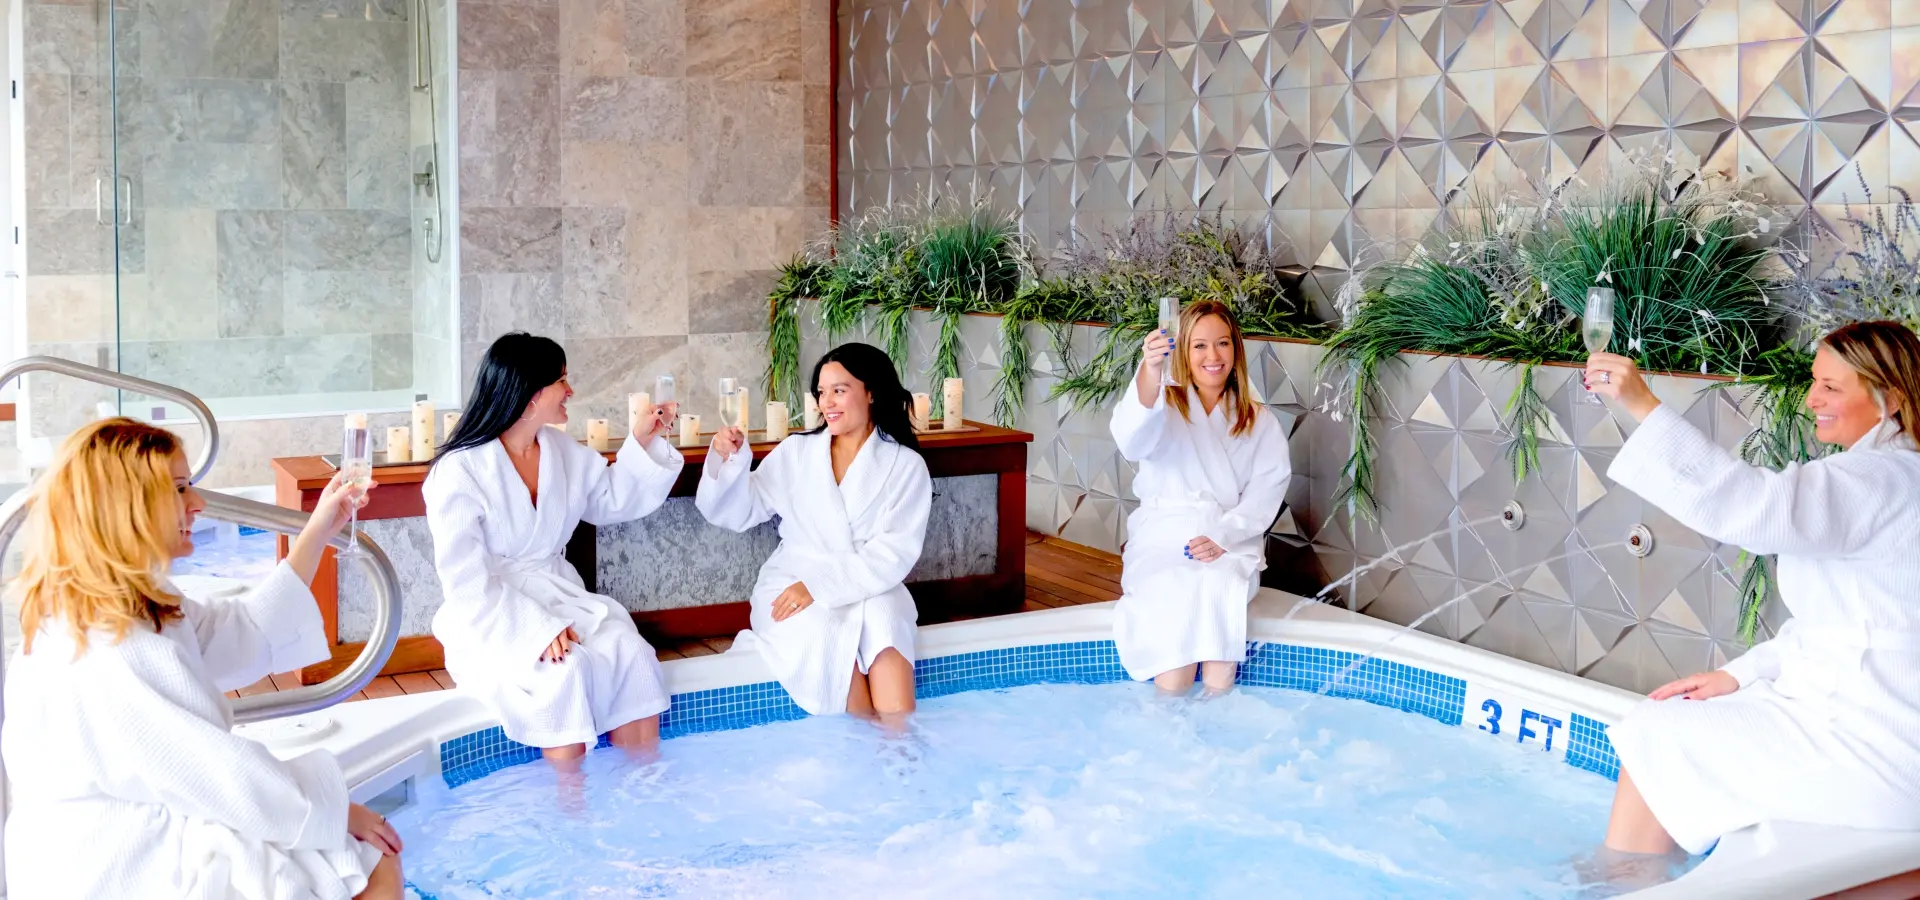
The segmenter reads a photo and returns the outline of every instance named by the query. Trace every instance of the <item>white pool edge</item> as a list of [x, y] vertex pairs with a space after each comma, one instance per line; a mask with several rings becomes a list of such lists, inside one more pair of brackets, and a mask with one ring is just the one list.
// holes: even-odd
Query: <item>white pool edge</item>
[[[1281, 619], [1298, 598], [1264, 588], [1251, 609], [1249, 639], [1365, 654], [1463, 679], [1469, 684], [1469, 716], [1461, 727], [1475, 728], [1476, 697], [1495, 697], [1501, 705], [1575, 713], [1608, 724], [1616, 723], [1643, 698], [1631, 692], [1321, 604], [1309, 605], [1288, 622]], [[1709, 858], [1677, 882], [1629, 895], [1639, 900], [1804, 900], [1895, 875], [1920, 865], [1920, 833], [1877, 832], [1786, 823], [1766, 823], [1725, 837]], [[439, 775], [439, 744], [499, 724], [479, 703], [456, 690], [372, 700], [339, 706], [301, 718], [332, 722], [322, 739], [299, 746], [268, 743], [277, 754], [293, 755], [318, 746], [339, 758], [355, 801], [367, 801], [408, 779]], [[919, 632], [919, 654], [922, 659], [1016, 647], [1111, 639], [1112, 602], [922, 627]], [[726, 653], [662, 663], [671, 695], [773, 681], [748, 637]], [[262, 737], [258, 728], [242, 727], [239, 733]]]

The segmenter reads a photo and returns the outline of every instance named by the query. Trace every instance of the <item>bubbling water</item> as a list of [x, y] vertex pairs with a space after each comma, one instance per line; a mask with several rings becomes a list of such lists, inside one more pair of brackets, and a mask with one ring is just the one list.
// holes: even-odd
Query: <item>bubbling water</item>
[[680, 897], [1152, 897], [1238, 894], [1274, 897], [1570, 897], [1580, 889], [1570, 863], [1602, 833], [1611, 784], [1542, 754], [1521, 752], [1468, 730], [1357, 701], [1335, 701], [1308, 712], [1291, 708], [1293, 692], [1255, 686], [1209, 702], [1156, 702], [1151, 684], [1039, 685], [924, 700], [911, 735], [889, 739], [846, 717], [816, 718], [669, 740], [661, 762], [638, 767], [610, 750], [588, 755], [585, 808], [573, 815], [556, 808], [552, 770], [538, 762], [510, 768], [454, 789], [423, 787], [418, 803], [391, 816], [408, 845], [407, 871], [419, 891], [437, 898]]

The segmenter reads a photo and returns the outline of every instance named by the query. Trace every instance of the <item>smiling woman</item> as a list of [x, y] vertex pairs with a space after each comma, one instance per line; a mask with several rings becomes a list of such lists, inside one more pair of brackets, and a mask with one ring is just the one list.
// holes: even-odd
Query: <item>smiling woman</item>
[[[118, 417], [81, 428], [67, 440], [30, 498], [27, 546], [19, 579], [23, 643], [8, 672], [0, 746], [13, 794], [6, 838], [8, 893], [17, 897], [193, 895], [239, 897], [400, 897], [399, 838], [379, 815], [348, 801], [346, 781], [334, 757], [323, 751], [278, 760], [263, 745], [232, 734], [232, 712], [221, 693], [328, 657], [328, 643], [309, 585], [323, 548], [365, 494], [333, 481], [283, 563], [246, 597], [200, 602], [181, 597], [165, 579], [169, 563], [193, 551], [191, 528], [204, 503], [189, 481], [186, 459], [172, 433]], [[73, 847], [86, 845], [91, 867], [73, 867]], [[189, 856], [203, 864], [181, 869]]]
[[1819, 344], [1807, 406], [1817, 417], [1819, 439], [1846, 447], [1845, 452], [1776, 472], [1748, 466], [1714, 443], [1650, 392], [1631, 359], [1597, 353], [1586, 366], [1588, 389], [1609, 398], [1640, 422], [1608, 470], [1613, 479], [1705, 536], [1779, 556], [1781, 599], [1794, 617], [1777, 635], [1717, 671], [1690, 676], [1664, 686], [1609, 732], [1622, 763], [1606, 846], [1629, 854], [1700, 853], [1726, 833], [1769, 819], [1894, 831], [1920, 829], [1920, 630], [1920, 616], [1911, 600], [1920, 585], [1920, 563], [1911, 551], [1920, 540], [1920, 457], [1913, 436], [1920, 385], [1920, 338], [1899, 322], [1864, 322], [1838, 329]]
[[824, 420], [820, 428], [784, 439], [753, 471], [738, 428], [722, 430], [712, 445], [720, 463], [706, 465], [697, 491], [696, 505], [712, 524], [743, 532], [779, 514], [781, 544], [761, 569], [751, 595], [752, 633], [768, 666], [801, 708], [815, 715], [845, 712], [878, 718], [893, 728], [915, 709], [913, 662], [918, 611], [903, 582], [920, 556], [932, 503], [932, 482], [907, 416], [909, 397], [886, 354], [869, 344], [849, 343], [829, 351], [814, 368], [813, 390]]
[[[1115, 641], [1127, 673], [1137, 681], [1152, 678], [1164, 693], [1186, 693], [1200, 666], [1209, 693], [1228, 692], [1245, 653], [1246, 611], [1264, 564], [1264, 534], [1279, 512], [1292, 471], [1286, 439], [1276, 419], [1251, 397], [1241, 331], [1229, 306], [1208, 299], [1187, 305], [1180, 318], [1178, 349], [1163, 330], [1148, 336], [1133, 390], [1125, 391], [1112, 417], [1112, 432], [1121, 453], [1139, 466], [1133, 485], [1141, 506], [1129, 516], [1120, 601], [1115, 619]], [[1160, 372], [1171, 361], [1176, 385], [1160, 388]]]
[[674, 404], [639, 409], [634, 434], [623, 443], [611, 466], [597, 453], [548, 425], [565, 425], [571, 392], [564, 351], [551, 339], [513, 332], [491, 344], [476, 374], [467, 410], [421, 489], [445, 601], [432, 620], [451, 676], [499, 715], [509, 738], [538, 747], [562, 771], [571, 770], [600, 733], [610, 733], [613, 743], [636, 753], [649, 753], [658, 740], [658, 715], [668, 707], [654, 650], [638, 633], [623, 606], [588, 589], [561, 552], [580, 522], [607, 525], [639, 519], [661, 506], [684, 462], [663, 437]]

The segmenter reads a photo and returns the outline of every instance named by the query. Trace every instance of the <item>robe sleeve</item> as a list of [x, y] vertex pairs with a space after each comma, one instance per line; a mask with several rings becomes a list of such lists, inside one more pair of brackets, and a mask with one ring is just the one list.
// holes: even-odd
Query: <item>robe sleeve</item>
[[347, 819], [349, 796], [340, 766], [327, 751], [314, 751], [283, 762], [261, 745], [193, 712], [193, 695], [204, 690], [172, 642], [160, 638], [120, 647], [122, 652], [89, 656], [88, 663], [72, 674], [85, 681], [76, 692], [73, 712], [86, 741], [87, 766], [103, 793], [130, 801], [157, 804], [181, 814], [223, 824], [244, 837], [293, 849], [342, 850], [348, 846]]
[[1123, 457], [1130, 461], [1138, 462], [1153, 454], [1163, 441], [1166, 432], [1167, 406], [1164, 389], [1157, 390], [1154, 405], [1150, 407], [1140, 404], [1136, 383], [1130, 380], [1111, 416], [1110, 430]]
[[1608, 476], [1695, 531], [1719, 541], [1736, 544], [1758, 554], [1843, 555], [1861, 551], [1883, 530], [1885, 479], [1890, 476], [1869, 453], [1845, 453], [1808, 464], [1794, 464], [1778, 472], [1748, 465], [1710, 440], [1669, 406], [1663, 404], [1641, 423], [1608, 469]]
[[1223, 548], [1258, 538], [1266, 533], [1278, 515], [1290, 483], [1291, 461], [1288, 443], [1276, 420], [1266, 410], [1259, 410], [1252, 438], [1255, 442], [1252, 473], [1236, 505], [1225, 513], [1218, 528]]
[[744, 532], [770, 519], [776, 512], [772, 499], [772, 486], [777, 484], [785, 467], [785, 454], [781, 450], [788, 445], [784, 441], [763, 459], [758, 470], [753, 469], [750, 450], [744, 446], [728, 460], [721, 461], [712, 453], [707, 457], [695, 497], [695, 506], [712, 525], [737, 532]]
[[505, 658], [530, 663], [572, 622], [551, 614], [543, 606], [512, 590], [491, 574], [485, 538], [486, 512], [467, 473], [452, 459], [438, 464], [423, 486], [427, 520], [434, 547], [435, 565], [444, 595], [442, 609], [456, 612], [470, 636], [486, 647], [497, 649]]
[[810, 553], [805, 557], [800, 580], [816, 600], [832, 607], [851, 605], [879, 595], [904, 582], [921, 555], [931, 504], [931, 477], [920, 455], [901, 449], [906, 456], [885, 488], [889, 495], [877, 502], [871, 514], [879, 517], [873, 540], [856, 543], [851, 553]]
[[1772, 639], [1756, 643], [1743, 654], [1724, 665], [1721, 670], [1733, 676], [1743, 689], [1760, 680], [1772, 680], [1779, 677], [1782, 659], [1800, 654], [1797, 621], [1790, 619]]
[[288, 672], [329, 658], [329, 644], [317, 603], [308, 586], [282, 561], [263, 582], [243, 596], [206, 601], [184, 600], [182, 604], [200, 649], [207, 676], [223, 691], [239, 689], [277, 672]]
[[[684, 464], [683, 456], [662, 437], [656, 436], [643, 446], [631, 437], [623, 443], [613, 463], [597, 468], [597, 482], [590, 488], [583, 520], [594, 525], [611, 525], [638, 519], [656, 510], [665, 500], [676, 482]], [[602, 461], [598, 453], [581, 445], [574, 445], [594, 457], [594, 464]]]

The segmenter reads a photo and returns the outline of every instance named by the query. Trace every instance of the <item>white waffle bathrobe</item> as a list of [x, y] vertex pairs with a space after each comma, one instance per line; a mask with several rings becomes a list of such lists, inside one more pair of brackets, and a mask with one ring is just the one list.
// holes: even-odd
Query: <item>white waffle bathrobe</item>
[[231, 710], [222, 692], [326, 659], [330, 653], [317, 605], [306, 585], [284, 564], [243, 598], [181, 602], [184, 617], [159, 630], [137, 625], [116, 645], [108, 633], [95, 631], [80, 655], [63, 622], [44, 624], [30, 654], [18, 654], [6, 670], [4, 730], [0, 740], [13, 800], [5, 831], [7, 896], [24, 900], [67, 898], [346, 899], [362, 891], [381, 851], [347, 835], [348, 789], [336, 760], [323, 750], [281, 761], [260, 744], [232, 734]]
[[[834, 483], [828, 433], [800, 434], [785, 439], [752, 471], [749, 452], [740, 452], [724, 463], [710, 455], [697, 492], [696, 505], [712, 524], [742, 532], [779, 514], [780, 545], [762, 567], [751, 596], [751, 634], [771, 670], [799, 707], [814, 715], [843, 713], [856, 664], [863, 673], [889, 646], [914, 662], [917, 609], [903, 582], [920, 556], [931, 505], [931, 479], [922, 456], [875, 431], [863, 444], [838, 485]], [[773, 621], [772, 602], [794, 582], [804, 583], [815, 600], [810, 606], [781, 622]]]
[[[1191, 422], [1169, 407], [1163, 390], [1152, 407], [1143, 406], [1131, 382], [1111, 416], [1111, 431], [1123, 456], [1138, 465], [1132, 487], [1141, 504], [1128, 518], [1128, 538], [1123, 550], [1122, 594], [1115, 614], [1115, 639], [1121, 662], [1131, 677], [1140, 681], [1197, 662], [1244, 660], [1247, 605], [1258, 589], [1258, 574], [1264, 567], [1264, 537], [1282, 506], [1291, 471], [1289, 447], [1277, 419], [1260, 407], [1251, 434], [1231, 437], [1226, 402], [1205, 414], [1197, 392], [1188, 391]], [[1220, 558], [1206, 564], [1189, 558], [1183, 552], [1188, 542], [1204, 534], [1226, 551]]]
[[[444, 647], [447, 670], [461, 688], [489, 705], [512, 740], [543, 748], [595, 742], [601, 732], [664, 712], [670, 703], [655, 652], [638, 633], [628, 612], [615, 600], [586, 590], [578, 573], [562, 554], [580, 521], [603, 526], [638, 519], [662, 505], [683, 467], [682, 457], [660, 436], [644, 447], [629, 438], [611, 464], [558, 429], [541, 428], [537, 508], [500, 441], [459, 451], [438, 459], [422, 489], [445, 601], [433, 617], [432, 632]], [[582, 641], [557, 664], [541, 658], [548, 645], [570, 625]]]
[[1608, 733], [1621, 761], [1661, 824], [1687, 852], [1701, 853], [1723, 834], [1769, 819], [1880, 829], [1920, 829], [1920, 455], [1905, 436], [1882, 437], [1885, 423], [1846, 452], [1777, 473], [1745, 465], [1663, 404], [1637, 428], [1609, 469], [1610, 477], [1705, 536], [1778, 557], [1778, 586], [1793, 619], [1778, 634], [1723, 667], [1742, 685], [1735, 693], [1704, 701], [1645, 701]]

